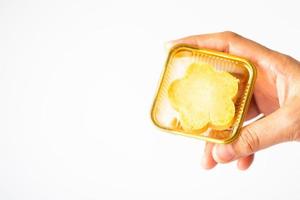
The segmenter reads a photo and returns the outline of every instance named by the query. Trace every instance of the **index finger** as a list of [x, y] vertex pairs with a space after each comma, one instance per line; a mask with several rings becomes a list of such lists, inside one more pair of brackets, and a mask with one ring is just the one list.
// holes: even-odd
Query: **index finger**
[[201, 48], [205, 48], [224, 52], [249, 59], [251, 61], [258, 64], [261, 64], [260, 61], [268, 61], [265, 59], [272, 59], [274, 55], [271, 55], [273, 51], [264, 46], [230, 31], [224, 32], [199, 35], [186, 37], [181, 39], [175, 40], [170, 42], [168, 46], [173, 46], [179, 44], [186, 44]]

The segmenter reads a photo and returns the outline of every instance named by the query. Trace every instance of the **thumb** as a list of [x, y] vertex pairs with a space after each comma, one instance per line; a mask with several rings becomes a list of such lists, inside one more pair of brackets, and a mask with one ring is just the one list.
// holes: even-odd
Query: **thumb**
[[250, 155], [257, 151], [279, 143], [296, 139], [297, 130], [299, 130], [299, 121], [295, 115], [295, 110], [291, 109], [287, 107], [282, 107], [273, 113], [264, 118], [257, 121], [245, 127], [241, 130], [240, 135], [237, 140], [230, 144], [219, 144], [214, 146], [212, 154], [215, 161], [221, 163], [226, 163], [236, 159]]

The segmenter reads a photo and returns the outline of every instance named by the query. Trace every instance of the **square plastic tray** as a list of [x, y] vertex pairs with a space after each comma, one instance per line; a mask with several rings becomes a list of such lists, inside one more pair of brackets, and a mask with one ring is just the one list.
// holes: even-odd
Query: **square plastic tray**
[[[158, 88], [151, 111], [151, 117], [154, 124], [161, 129], [173, 133], [196, 138], [216, 143], [231, 143], [238, 135], [246, 114], [251, 98], [256, 76], [256, 69], [250, 62], [245, 59], [224, 53], [205, 49], [200, 49], [189, 46], [179, 45], [170, 50]], [[209, 64], [217, 71], [226, 71], [239, 80], [238, 87], [238, 92], [234, 102], [235, 110], [235, 114], [232, 125], [230, 127], [223, 130], [218, 130], [208, 127], [204, 132], [189, 132], [183, 129], [180, 125], [180, 121], [178, 117], [178, 112], [172, 107], [168, 98], [168, 89], [171, 83], [175, 80], [182, 78], [186, 71], [187, 67], [194, 63], [205, 64]]]

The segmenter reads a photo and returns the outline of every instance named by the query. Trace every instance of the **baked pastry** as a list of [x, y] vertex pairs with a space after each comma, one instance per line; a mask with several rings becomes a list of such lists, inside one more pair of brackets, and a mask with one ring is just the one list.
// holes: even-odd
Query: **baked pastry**
[[173, 81], [168, 88], [168, 98], [173, 108], [178, 112], [180, 124], [184, 131], [195, 132], [203, 132], [209, 127], [218, 130], [224, 130], [229, 128], [233, 121], [235, 114], [235, 109], [234, 100], [238, 91], [238, 82], [239, 80], [229, 73], [216, 71], [211, 65], [198, 63], [192, 63], [187, 69], [183, 78]]

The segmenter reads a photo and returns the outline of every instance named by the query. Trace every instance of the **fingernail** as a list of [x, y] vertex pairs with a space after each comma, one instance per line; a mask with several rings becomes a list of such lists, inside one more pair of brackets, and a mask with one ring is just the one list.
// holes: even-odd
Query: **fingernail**
[[224, 163], [232, 161], [235, 155], [235, 154], [231, 145], [215, 145], [213, 149], [213, 157], [215, 160], [216, 161], [220, 163]]
[[166, 45], [164, 45], [166, 50], [169, 51], [173, 45], [172, 42], [173, 41], [169, 41], [164, 44]]
[[207, 160], [206, 156], [203, 156], [201, 161], [201, 165], [203, 169], [207, 169]]

